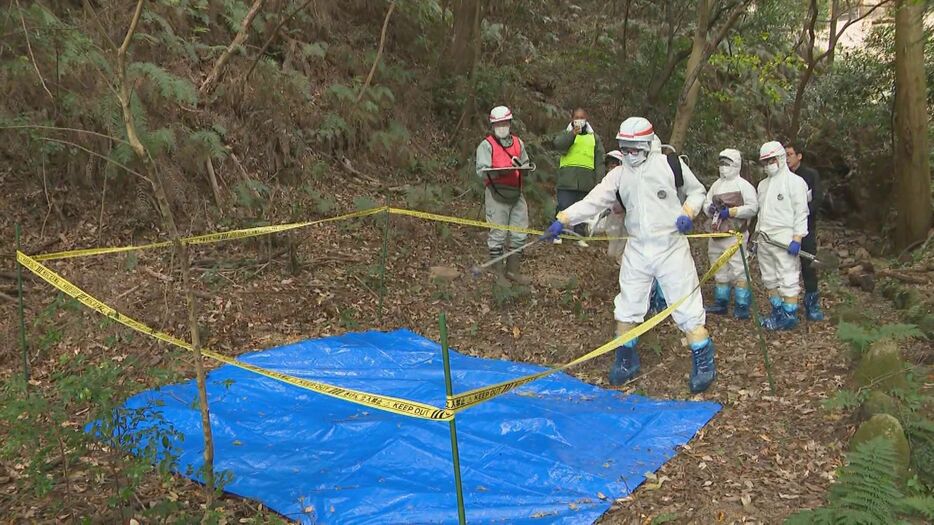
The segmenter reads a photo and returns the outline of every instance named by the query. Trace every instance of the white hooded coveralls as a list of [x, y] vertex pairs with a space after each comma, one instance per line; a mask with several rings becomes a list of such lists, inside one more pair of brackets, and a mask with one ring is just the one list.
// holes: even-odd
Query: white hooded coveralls
[[[740, 176], [741, 168], [741, 160], [740, 151], [733, 149], [727, 149], [718, 154], [733, 161], [733, 166], [719, 166], [719, 179], [714, 182], [706, 195], [703, 210], [712, 220], [718, 215], [720, 206], [738, 209], [733, 217], [723, 221], [717, 231], [745, 231], [751, 219], [756, 215], [759, 208], [756, 189], [747, 181]], [[715, 275], [715, 283], [720, 284], [745, 283], [745, 272], [741, 253], [737, 251], [730, 259]], [[726, 238], [710, 238], [708, 246], [708, 256], [712, 265], [736, 240], [731, 237]], [[710, 207], [716, 201], [719, 208], [711, 214]], [[748, 238], [748, 233], [744, 233], [744, 244]]]
[[[779, 168], [776, 174], [770, 175], [759, 183], [758, 188], [759, 213], [756, 231], [766, 233], [771, 239], [787, 245], [796, 237], [801, 239], [808, 234], [807, 224], [808, 210], [808, 188], [806, 182], [788, 169], [785, 155], [783, 150], [778, 156]], [[799, 279], [801, 266], [799, 257], [788, 254], [787, 250], [761, 241], [758, 245], [759, 262], [763, 283], [772, 294], [777, 290], [784, 298], [796, 298], [800, 291]]]
[[[593, 188], [585, 198], [563, 211], [561, 218], [572, 226], [615, 204], [618, 194], [626, 210], [625, 225], [630, 238], [625, 247], [619, 276], [620, 290], [614, 301], [615, 306], [614, 317], [618, 322], [635, 324], [643, 322], [648, 308], [653, 279], [657, 279], [666, 298], [673, 302], [691, 294], [671, 315], [681, 331], [690, 332], [705, 325], [705, 312], [698, 286], [698, 278], [687, 238], [677, 232], [675, 224], [678, 216], [684, 214], [676, 189], [674, 175], [665, 156], [653, 149], [644, 162], [634, 168], [624, 164], [610, 171], [598, 185]], [[684, 205], [692, 219], [703, 205], [705, 189], [685, 163], [681, 162], [684, 182], [683, 193], [687, 196]]]

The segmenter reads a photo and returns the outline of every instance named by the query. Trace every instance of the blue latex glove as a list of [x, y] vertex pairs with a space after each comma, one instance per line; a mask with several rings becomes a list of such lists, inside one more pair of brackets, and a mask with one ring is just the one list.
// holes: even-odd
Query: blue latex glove
[[686, 215], [682, 215], [677, 218], [676, 223], [676, 227], [679, 232], [683, 234], [689, 233], [693, 228], [693, 223], [691, 218]]
[[542, 238], [546, 240], [551, 240], [555, 239], [562, 233], [564, 229], [564, 225], [561, 221], [555, 220], [548, 228], [543, 235]]
[[707, 215], [712, 217], [716, 215], [717, 213], [717, 205], [713, 203], [712, 202], [708, 208], [707, 213]]
[[719, 211], [718, 217], [720, 221], [726, 220], [730, 218], [730, 213], [729, 208], [725, 207]]
[[794, 256], [798, 256], [799, 252], [800, 252], [801, 246], [799, 242], [793, 240], [788, 246], [787, 251], [790, 255]]

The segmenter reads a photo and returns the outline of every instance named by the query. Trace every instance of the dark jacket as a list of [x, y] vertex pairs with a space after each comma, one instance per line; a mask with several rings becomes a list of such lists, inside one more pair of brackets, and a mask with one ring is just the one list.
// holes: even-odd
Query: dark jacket
[[820, 175], [816, 170], [810, 167], [800, 164], [794, 173], [803, 179], [806, 183], [811, 194], [811, 199], [808, 203], [809, 210], [808, 223], [808, 231], [815, 231], [813, 227], [815, 225], [815, 221], [823, 200], [823, 194], [820, 182]]

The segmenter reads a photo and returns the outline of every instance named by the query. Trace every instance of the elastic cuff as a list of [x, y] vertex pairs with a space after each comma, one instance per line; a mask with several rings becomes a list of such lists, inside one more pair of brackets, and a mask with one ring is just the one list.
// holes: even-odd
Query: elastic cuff
[[729, 215], [731, 218], [735, 218], [737, 216], [739, 209], [736, 207], [732, 207], [734, 208], [729, 208]]
[[568, 215], [563, 211], [556, 214], [556, 219], [566, 226], [570, 226], [570, 221]]
[[796, 295], [794, 296], [784, 296], [783, 295], [782, 300], [784, 304], [791, 304], [796, 305], [798, 302], [798, 296]]
[[691, 218], [695, 217], [695, 212], [690, 207], [685, 204], [685, 205], [682, 206], [682, 212], [686, 215]]
[[743, 289], [747, 288], [748, 282], [743, 279], [741, 280], [735, 280], [733, 284], [735, 288], [743, 288]]

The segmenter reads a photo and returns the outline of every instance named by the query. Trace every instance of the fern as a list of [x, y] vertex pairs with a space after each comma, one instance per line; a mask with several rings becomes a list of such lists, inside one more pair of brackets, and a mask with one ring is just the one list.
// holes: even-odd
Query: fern
[[163, 69], [158, 65], [146, 62], [136, 62], [129, 65], [127, 70], [132, 77], [147, 77], [154, 83], [162, 97], [167, 100], [181, 104], [194, 105], [197, 101], [197, 92], [193, 85], [187, 80], [173, 75]]
[[847, 454], [847, 464], [840, 469], [837, 482], [831, 487], [827, 507], [798, 512], [788, 518], [785, 525], [824, 524], [844, 524], [886, 525], [898, 522], [897, 515], [923, 515], [929, 517], [934, 508], [934, 499], [927, 497], [905, 497], [896, 485], [896, 473], [897, 457], [891, 442], [882, 436], [858, 445], [855, 450]]
[[324, 59], [327, 55], [328, 45], [326, 42], [315, 42], [313, 43], [303, 43], [301, 47], [302, 54], [304, 58]]
[[899, 503], [899, 510], [905, 514], [922, 516], [930, 521], [934, 521], [934, 497], [930, 496], [914, 496], [902, 499]]
[[865, 400], [869, 392], [862, 389], [856, 392], [844, 389], [835, 393], [833, 397], [823, 400], [821, 405], [828, 410], [852, 410], [858, 408]]
[[216, 132], [212, 130], [198, 130], [191, 133], [188, 137], [189, 144], [193, 147], [200, 157], [221, 160], [227, 157], [228, 151], [224, 146], [221, 136]]
[[882, 339], [901, 340], [911, 338], [927, 339], [925, 335], [916, 325], [908, 324], [893, 324], [883, 325], [877, 328], [865, 327], [852, 323], [841, 321], [837, 328], [837, 339], [850, 344], [856, 354], [860, 355], [866, 351], [871, 344]]

